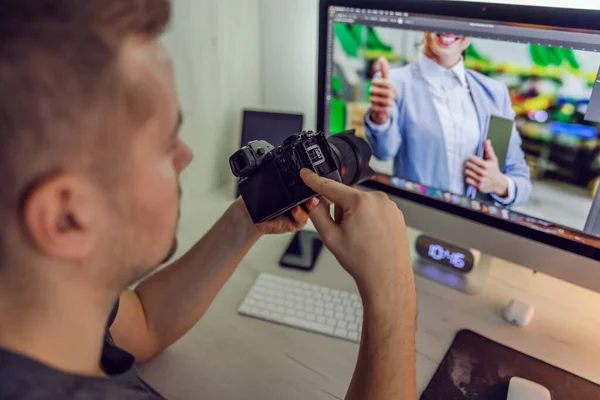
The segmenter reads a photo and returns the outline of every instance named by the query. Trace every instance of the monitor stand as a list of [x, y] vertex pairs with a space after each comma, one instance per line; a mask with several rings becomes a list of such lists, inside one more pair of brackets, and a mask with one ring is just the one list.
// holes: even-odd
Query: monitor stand
[[413, 262], [413, 267], [416, 274], [440, 284], [471, 295], [476, 295], [482, 291], [489, 277], [493, 258], [492, 256], [481, 254], [478, 262], [471, 273], [467, 274], [463, 274], [425, 259], [417, 255]]

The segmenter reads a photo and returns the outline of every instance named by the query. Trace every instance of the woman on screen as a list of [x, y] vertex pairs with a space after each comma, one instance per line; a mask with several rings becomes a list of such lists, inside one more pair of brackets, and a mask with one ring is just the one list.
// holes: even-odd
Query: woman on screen
[[376, 158], [383, 161], [394, 160], [394, 172], [396, 176], [434, 188], [474, 198], [492, 201], [505, 207], [520, 205], [528, 201], [532, 191], [530, 171], [521, 148], [522, 142], [517, 130], [513, 128], [504, 167], [500, 166], [492, 145], [487, 139], [488, 122], [492, 116], [514, 119], [515, 115], [507, 88], [501, 83], [465, 68], [462, 54], [472, 42], [470, 38], [444, 34], [426, 33], [424, 51], [416, 62], [401, 68], [391, 70], [387, 60], [383, 58], [378, 61], [379, 72], [373, 81], [371, 92], [371, 106], [365, 120], [366, 133]]

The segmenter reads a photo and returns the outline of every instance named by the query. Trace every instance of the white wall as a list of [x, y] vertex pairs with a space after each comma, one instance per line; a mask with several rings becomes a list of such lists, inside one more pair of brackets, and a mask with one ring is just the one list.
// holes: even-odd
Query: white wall
[[[306, 116], [305, 128], [316, 129], [316, 111], [318, 32], [318, 0], [261, 0], [260, 16], [261, 20], [264, 106], [271, 108], [303, 112]], [[534, 5], [539, 6], [565, 6], [565, 0], [497, 0], [489, 3]], [[600, 0], [570, 0], [567, 5], [573, 8], [600, 9]], [[463, 0], [467, 1], [483, 1], [481, 0]], [[284, 42], [285, 46], [277, 46]]]
[[173, 0], [174, 14], [170, 30], [164, 39], [174, 58], [178, 90], [185, 120], [182, 136], [195, 153], [194, 161], [182, 179], [185, 191], [200, 195], [233, 180], [228, 164], [229, 156], [233, 153], [239, 130], [241, 109], [245, 107], [259, 107], [262, 103], [259, 15], [259, 0]]
[[278, 111], [301, 112], [305, 114], [305, 128], [315, 130], [316, 126], [316, 103], [318, 36], [318, 0], [260, 0], [262, 60], [263, 98], [264, 107]]

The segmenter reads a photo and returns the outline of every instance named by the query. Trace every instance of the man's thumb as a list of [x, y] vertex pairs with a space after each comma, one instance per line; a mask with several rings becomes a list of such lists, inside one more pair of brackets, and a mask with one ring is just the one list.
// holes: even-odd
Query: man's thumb
[[378, 61], [379, 66], [379, 70], [381, 74], [381, 78], [384, 79], [389, 79], [390, 73], [390, 65], [388, 61], [385, 57], [380, 57]]

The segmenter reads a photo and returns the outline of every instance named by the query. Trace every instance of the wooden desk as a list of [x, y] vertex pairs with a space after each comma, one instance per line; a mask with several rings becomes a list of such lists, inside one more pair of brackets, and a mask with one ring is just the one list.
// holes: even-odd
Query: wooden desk
[[[263, 238], [243, 262], [219, 296], [203, 320], [184, 338], [151, 363], [142, 368], [142, 376], [170, 400], [186, 399], [273, 400], [343, 399], [352, 375], [359, 348], [356, 344], [240, 316], [235, 312], [260, 273], [267, 272], [343, 290], [356, 291], [355, 284], [327, 250], [323, 253], [314, 271], [310, 273], [280, 269], [277, 262], [292, 236], [284, 235]], [[508, 346], [600, 384], [600, 295], [496, 259], [492, 268], [491, 276], [483, 293], [474, 297], [453, 290], [421, 278], [416, 278], [418, 297], [417, 370], [419, 394], [425, 389], [458, 331], [467, 328]], [[180, 230], [181, 253], [193, 245], [230, 204], [232, 198], [217, 193], [204, 197], [201, 206], [185, 202]], [[508, 325], [502, 318], [503, 309], [513, 297], [536, 305], [536, 315], [530, 327], [521, 329]], [[417, 232], [410, 230], [410, 237], [415, 239]]]

